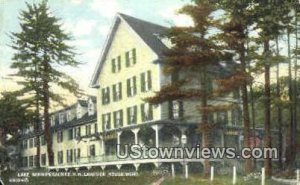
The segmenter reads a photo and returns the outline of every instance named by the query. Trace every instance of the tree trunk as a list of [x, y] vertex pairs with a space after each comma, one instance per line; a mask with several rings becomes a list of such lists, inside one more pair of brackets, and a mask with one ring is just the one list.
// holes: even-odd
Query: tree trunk
[[[248, 104], [249, 104], [248, 99], [247, 82], [245, 81], [242, 85], [241, 89], [242, 97], [243, 114], [244, 132], [244, 147], [249, 148], [250, 148], [250, 122]], [[241, 68], [243, 75], [247, 75], [246, 72], [246, 64], [245, 51], [246, 53], [245, 46], [243, 45], [241, 45], [240, 56]], [[252, 172], [252, 165], [251, 158], [247, 159], [245, 159], [245, 170], [246, 174], [248, 174]]]
[[[267, 148], [271, 148], [271, 131], [270, 112], [270, 62], [268, 57], [269, 49], [269, 40], [265, 40], [264, 42], [264, 46], [265, 64], [264, 62], [265, 73], [264, 98], [265, 99], [264, 102], [264, 128], [265, 132], [264, 139], [264, 147]], [[270, 155], [269, 157], [268, 154], [264, 160], [264, 165], [266, 176], [266, 177], [270, 178], [272, 174], [272, 167]]]
[[49, 65], [46, 59], [44, 62], [44, 70], [43, 89], [43, 94], [44, 112], [45, 131], [45, 139], [47, 143], [47, 148], [48, 160], [49, 166], [54, 166], [54, 155], [53, 151], [52, 135], [50, 127], [49, 116], [49, 81], [48, 77], [49, 77], [48, 73], [49, 69]]
[[[294, 82], [293, 93], [294, 113], [294, 129], [293, 127], [294, 134], [293, 132], [295, 140], [294, 141], [293, 154], [294, 152], [294, 159], [296, 159], [297, 151], [297, 132], [297, 104], [298, 106], [297, 98], [298, 94], [297, 89], [297, 71], [298, 73], [297, 66], [297, 59], [298, 55], [295, 52], [294, 69]], [[296, 37], [295, 50], [297, 52], [298, 50], [298, 26], [297, 24], [298, 20], [297, 16], [297, 12], [296, 11], [295, 20], [295, 39]], [[298, 9], [294, 10], [297, 11], [297, 10]]]
[[[278, 131], [278, 149], [279, 167], [281, 169], [283, 169], [282, 153], [283, 141], [283, 137], [282, 132], [283, 134], [282, 125], [282, 112], [281, 105], [277, 105], [277, 113]], [[276, 97], [280, 99], [281, 94], [280, 93], [280, 89], [279, 72], [279, 63], [277, 64], [276, 77]], [[279, 50], [278, 37], [276, 40], [276, 53], [278, 57], [279, 55]]]
[[[35, 164], [37, 168], [40, 168], [40, 141], [39, 136], [40, 126], [39, 128], [40, 120], [40, 114], [39, 99], [40, 101], [39, 87], [36, 87], [35, 93], [36, 93], [35, 112], [35, 119], [36, 117], [35, 123], [35, 127], [36, 141], [37, 157], [36, 164]], [[35, 65], [35, 74], [36, 72], [34, 79], [35, 84], [38, 84], [37, 77], [37, 71], [38, 73], [37, 65]]]
[[[208, 148], [209, 146], [209, 139], [208, 116], [208, 112], [206, 111], [202, 111], [202, 116], [201, 114], [202, 120], [202, 124], [201, 122], [200, 126], [202, 129], [202, 147], [204, 148]], [[205, 69], [203, 73], [202, 71], [201, 85], [201, 89], [203, 93], [203, 94], [201, 98], [201, 106], [203, 109], [204, 110], [207, 106], [208, 97], [207, 96], [207, 76], [206, 71]], [[204, 159], [204, 176], [207, 177], [209, 176], [210, 172], [210, 170], [209, 159]]]
[[290, 31], [289, 28], [287, 32], [288, 42], [288, 88], [289, 100], [291, 101], [290, 110], [290, 118], [289, 131], [288, 146], [286, 158], [288, 160], [286, 160], [288, 168], [290, 168], [292, 167], [295, 160], [294, 149], [295, 145], [294, 144], [295, 138], [294, 133], [295, 133], [293, 129], [294, 129], [294, 109], [293, 96], [293, 92], [292, 87], [293, 89], [292, 82], [292, 69], [291, 63], [290, 38]]
[[39, 98], [38, 100], [39, 95], [37, 95], [36, 106], [36, 120], [35, 125], [36, 141], [37, 157], [36, 164], [35, 164], [37, 168], [40, 168], [40, 141], [39, 134], [40, 128], [39, 126], [40, 122], [39, 115], [40, 117], [39, 112]]

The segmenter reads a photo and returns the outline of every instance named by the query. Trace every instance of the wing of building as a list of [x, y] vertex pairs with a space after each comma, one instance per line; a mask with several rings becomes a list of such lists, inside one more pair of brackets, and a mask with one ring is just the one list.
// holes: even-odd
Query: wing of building
[[[172, 101], [163, 103], [159, 105], [151, 105], [142, 100], [145, 98], [151, 96], [163, 86], [171, 82], [171, 78], [163, 74], [162, 65], [158, 63], [164, 51], [168, 49], [168, 42], [161, 39], [160, 35], [168, 28], [123, 14], [117, 14], [115, 18], [106, 42], [97, 64], [90, 86], [97, 89], [97, 102], [94, 97], [86, 101], [79, 100], [76, 104], [64, 110], [54, 113], [51, 120], [53, 135], [53, 146], [55, 157], [55, 166], [49, 168], [63, 169], [101, 166], [103, 169], [108, 166], [115, 166], [120, 168], [124, 165], [131, 165], [137, 169], [140, 165], [153, 164], [157, 166], [162, 163], [179, 163], [183, 159], [164, 159], [160, 158], [152, 159], [134, 159], [128, 158], [120, 159], [116, 157], [117, 144], [137, 144], [149, 147], [179, 147], [184, 144], [190, 147], [201, 143], [201, 139], [197, 130], [197, 126], [199, 119], [199, 114], [196, 108], [197, 101]], [[238, 126], [240, 122], [240, 109], [236, 108], [228, 111], [221, 111], [213, 115], [211, 119], [231, 129], [216, 130], [211, 140], [212, 146], [224, 146], [228, 145], [241, 146], [240, 130]], [[35, 146], [34, 137], [29, 134], [25, 134], [22, 143], [22, 158], [24, 167], [34, 167]], [[41, 133], [41, 166], [47, 166], [45, 142]], [[198, 159], [186, 159], [190, 162], [203, 162]], [[230, 98], [221, 101], [235, 101]]]

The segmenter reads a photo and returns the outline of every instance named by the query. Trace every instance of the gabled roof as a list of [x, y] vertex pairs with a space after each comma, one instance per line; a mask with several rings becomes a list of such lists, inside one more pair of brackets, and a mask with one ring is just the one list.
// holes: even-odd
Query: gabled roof
[[163, 50], [168, 49], [167, 48], [159, 38], [158, 35], [164, 32], [167, 28], [157, 24], [142, 20], [120, 13], [118, 13], [115, 18], [114, 22], [112, 26], [104, 47], [98, 62], [94, 73], [90, 84], [91, 87], [96, 87], [100, 84], [97, 84], [97, 80], [101, 71], [104, 61], [105, 63], [106, 56], [108, 52], [117, 29], [121, 21], [123, 21], [127, 23], [133, 30], [151, 49], [151, 50], [157, 54], [157, 56], [161, 56], [163, 51]]

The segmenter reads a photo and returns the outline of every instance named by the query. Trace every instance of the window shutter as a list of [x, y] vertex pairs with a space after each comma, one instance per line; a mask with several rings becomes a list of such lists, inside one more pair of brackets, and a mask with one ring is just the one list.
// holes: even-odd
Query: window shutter
[[111, 88], [107, 87], [107, 103], [110, 103], [110, 89]]
[[141, 92], [145, 92], [145, 73], [141, 73]]
[[136, 77], [134, 75], [133, 80], [134, 92], [134, 96], [137, 92], [136, 81]]
[[112, 59], [112, 73], [115, 73], [116, 71], [116, 60], [114, 59]]
[[145, 104], [141, 104], [141, 119], [143, 123], [145, 120]]
[[113, 85], [113, 101], [116, 101], [117, 97], [116, 89], [116, 85]]
[[228, 122], [228, 111], [223, 112], [225, 113], [225, 117], [224, 124], [226, 124], [227, 126]]
[[121, 69], [121, 56], [118, 56], [118, 71], [122, 70]]
[[134, 124], [138, 123], [137, 122], [137, 106], [134, 106]]
[[114, 111], [116, 112], [113, 112], [113, 118], [114, 128], [118, 128], [117, 127], [116, 121], [117, 123], [116, 114], [118, 112]]
[[108, 118], [108, 128], [111, 129], [111, 114], [109, 113], [107, 114]]
[[183, 106], [183, 102], [182, 101], [178, 101], [179, 103], [179, 118], [183, 118], [184, 112]]
[[130, 97], [131, 96], [130, 91], [130, 79], [127, 79], [127, 96]]
[[125, 58], [126, 56], [126, 67], [129, 67], [130, 65], [129, 52], [126, 52], [125, 56], [126, 54]]
[[168, 106], [169, 112], [168, 110], [169, 114], [169, 119], [173, 119], [173, 102], [171, 101], [168, 102]]
[[148, 80], [147, 78], [148, 82], [148, 90], [151, 90], [152, 86], [152, 80], [151, 75], [151, 71], [147, 71], [147, 76]]
[[119, 94], [120, 92], [119, 97], [120, 101], [122, 98], [122, 84], [123, 83], [119, 82], [119, 88], [118, 86], [119, 89]]
[[130, 108], [128, 106], [127, 111], [127, 124], [130, 125], [131, 124], [130, 119]]
[[120, 110], [120, 127], [124, 126], [123, 125], [123, 110]]
[[106, 115], [102, 114], [102, 131], [105, 131], [106, 130], [105, 125], [105, 116]]
[[105, 102], [105, 94], [106, 96], [105, 91], [106, 90], [102, 89], [102, 95], [101, 93], [102, 97], [102, 103], [104, 106]]
[[135, 47], [132, 51], [133, 64], [136, 64], [136, 50]]

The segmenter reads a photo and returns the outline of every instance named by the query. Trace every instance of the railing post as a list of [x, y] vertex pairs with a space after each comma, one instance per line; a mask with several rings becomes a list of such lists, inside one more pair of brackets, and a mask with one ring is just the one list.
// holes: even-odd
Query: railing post
[[174, 163], [171, 164], [171, 170], [172, 176], [174, 179], [175, 175], [175, 172]]
[[215, 180], [214, 179], [214, 167], [212, 165], [211, 167], [210, 180], [211, 181]]
[[300, 185], [300, 170], [298, 168], [296, 172], [297, 176], [297, 185]]
[[261, 185], [265, 185], [265, 168], [262, 168], [261, 173]]
[[233, 185], [237, 184], [236, 183], [236, 167], [234, 165], [233, 170]]
[[185, 178], [188, 179], [188, 163], [185, 163]]

